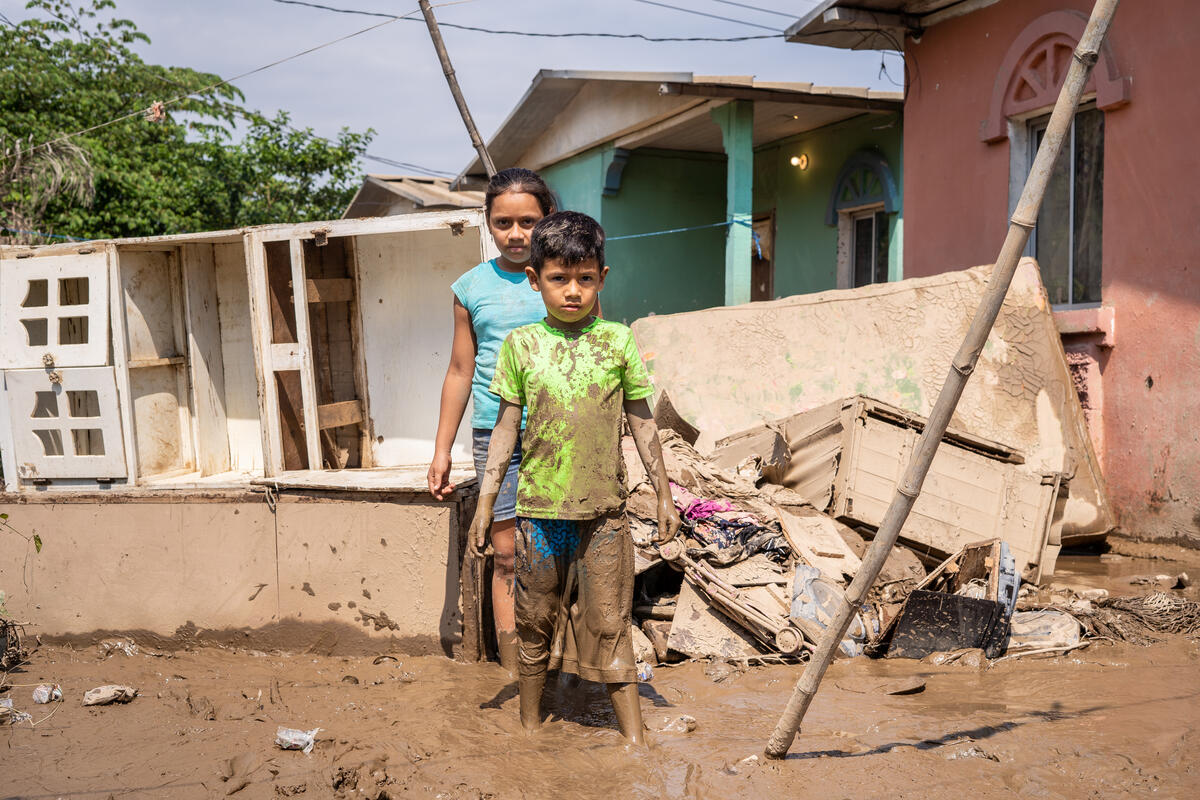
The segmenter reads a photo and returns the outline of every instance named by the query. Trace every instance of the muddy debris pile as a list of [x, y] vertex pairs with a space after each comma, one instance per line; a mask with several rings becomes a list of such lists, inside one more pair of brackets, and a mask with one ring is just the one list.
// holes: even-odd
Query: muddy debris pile
[[[694, 657], [747, 663], [806, 660], [834, 616], [874, 534], [923, 419], [862, 395], [718, 440], [711, 454], [702, 455], [694, 445], [700, 433], [677, 416], [665, 394], [656, 407], [665, 464], [683, 526], [677, 539], [659, 548], [655, 543], [655, 496], [630, 439], [623, 442], [629, 497], [626, 505], [635, 544], [634, 632], [639, 661], [654, 667]], [[1097, 635], [1145, 644], [1164, 632], [1196, 633], [1200, 628], [1200, 606], [1162, 593], [1145, 598], [1111, 598], [1095, 589], [1076, 592], [1049, 582], [1060, 546], [1062, 511], [1069, 481], [1065, 474], [1040, 475], [1018, 468], [1024, 460], [1017, 451], [951, 429], [915, 511], [840, 646], [839, 656], [927, 658], [936, 654], [977, 652], [982, 664], [1000, 657], [1077, 650]]]

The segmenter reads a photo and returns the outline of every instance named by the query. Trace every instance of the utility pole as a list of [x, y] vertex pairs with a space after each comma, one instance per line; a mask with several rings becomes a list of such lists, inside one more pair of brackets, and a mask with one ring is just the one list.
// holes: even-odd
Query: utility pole
[[419, 5], [424, 17], [447, 82], [473, 145], [490, 179], [497, 171], [488, 151], [479, 134], [457, 81], [452, 65], [431, 6], [428, 0], [419, 0]]
[[920, 491], [931, 463], [1000, 310], [1031, 231], [1035, 227], [1046, 187], [1065, 138], [1069, 135], [1077, 107], [1119, 0], [1097, 0], [1078, 46], [1027, 180], [987, 287], [966, 336], [957, 353], [900, 484], [838, 612], [827, 629], [795, 687], [784, 712], [765, 748], [769, 758], [785, 758], [840, 641], [848, 628], [855, 609], [862, 604], [898, 536]]

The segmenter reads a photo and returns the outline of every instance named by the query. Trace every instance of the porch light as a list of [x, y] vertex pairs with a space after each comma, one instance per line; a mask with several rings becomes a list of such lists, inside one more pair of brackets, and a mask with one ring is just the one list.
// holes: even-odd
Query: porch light
[[792, 166], [797, 167], [801, 170], [806, 170], [809, 164], [809, 160], [806, 153], [802, 153], [791, 157], [790, 162]]

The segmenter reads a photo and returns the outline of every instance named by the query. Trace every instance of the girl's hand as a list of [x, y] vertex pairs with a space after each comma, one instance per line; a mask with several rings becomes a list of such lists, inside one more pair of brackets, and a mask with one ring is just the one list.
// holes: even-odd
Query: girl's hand
[[428, 487], [431, 494], [438, 500], [443, 500], [456, 489], [455, 485], [449, 481], [449, 477], [452, 464], [449, 452], [441, 452], [435, 454], [427, 474]]
[[658, 528], [655, 540], [660, 545], [670, 541], [675, 537], [681, 526], [681, 521], [670, 495], [658, 498], [657, 517]]
[[494, 515], [490, 503], [480, 502], [468, 531], [468, 545], [476, 557], [483, 558], [493, 553], [489, 538], [490, 530], [494, 520]]

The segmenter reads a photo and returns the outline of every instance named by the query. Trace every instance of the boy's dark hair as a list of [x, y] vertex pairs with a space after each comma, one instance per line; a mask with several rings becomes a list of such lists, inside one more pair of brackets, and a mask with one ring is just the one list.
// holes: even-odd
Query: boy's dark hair
[[547, 259], [557, 259], [569, 266], [594, 258], [600, 267], [605, 266], [605, 234], [599, 223], [587, 214], [571, 211], [563, 211], [550, 214], [543, 218], [535, 225], [532, 234], [530, 263], [534, 270], [539, 273]]
[[540, 175], [529, 169], [514, 167], [497, 172], [490, 180], [485, 193], [485, 205], [486, 215], [489, 219], [495, 198], [506, 192], [528, 193], [536, 199], [543, 214], [551, 214], [555, 208], [555, 200], [552, 192]]

